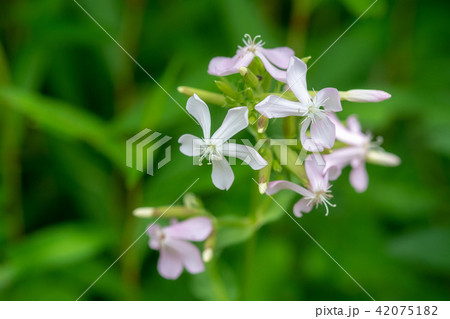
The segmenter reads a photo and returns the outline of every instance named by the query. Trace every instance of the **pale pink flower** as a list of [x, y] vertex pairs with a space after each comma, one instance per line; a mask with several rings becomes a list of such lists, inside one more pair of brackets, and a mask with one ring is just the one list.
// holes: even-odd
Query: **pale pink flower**
[[[319, 91], [312, 98], [308, 91], [306, 83], [306, 78], [307, 66], [303, 61], [295, 57], [292, 57], [287, 70], [287, 83], [299, 102], [290, 101], [274, 95], [271, 95], [255, 106], [256, 110], [267, 118], [281, 118], [289, 116], [299, 116], [304, 117], [301, 127], [301, 132], [300, 136], [303, 147], [310, 151], [321, 151], [325, 148], [332, 148], [335, 141], [335, 129], [334, 124], [330, 121], [329, 116], [332, 112], [337, 112], [342, 110], [338, 89], [332, 88], [326, 88]], [[305, 134], [310, 127], [310, 138]]]
[[255, 56], [260, 58], [269, 74], [278, 81], [286, 82], [286, 69], [288, 65], [290, 57], [294, 56], [294, 51], [287, 47], [280, 47], [272, 49], [267, 49], [263, 48], [265, 43], [261, 40], [259, 35], [252, 39], [249, 34], [245, 34], [243, 41], [245, 45], [244, 47], [239, 46], [235, 56], [231, 58], [225, 57], [216, 57], [211, 60], [208, 67], [208, 73], [212, 75], [223, 76], [238, 73], [240, 67], [248, 67], [254, 58]]
[[164, 228], [157, 225], [152, 226], [146, 231], [150, 238], [149, 243], [150, 248], [161, 251], [157, 266], [158, 271], [163, 278], [170, 279], [176, 279], [181, 275], [184, 266], [189, 273], [196, 274], [204, 271], [204, 266], [199, 249], [188, 241], [203, 241], [209, 236], [213, 229], [212, 224], [210, 219], [206, 217], [196, 217], [180, 222], [176, 222]]
[[326, 215], [328, 215], [329, 210], [328, 206], [336, 207], [329, 201], [332, 196], [330, 190], [331, 186], [328, 180], [328, 172], [324, 172], [322, 167], [309, 155], [305, 161], [305, 168], [309, 181], [308, 189], [289, 181], [274, 181], [269, 183], [266, 193], [272, 195], [283, 189], [289, 189], [303, 196], [294, 206], [293, 209], [294, 215], [298, 217], [302, 217], [302, 213], [309, 213], [313, 207], [323, 203], [326, 209]]
[[340, 92], [341, 99], [353, 102], [380, 102], [390, 98], [392, 96], [388, 93], [380, 90], [370, 90], [358, 89], [354, 89], [344, 92]]
[[372, 138], [371, 134], [363, 134], [359, 123], [355, 116], [349, 116], [347, 119], [347, 128], [340, 122], [336, 115], [329, 116], [336, 128], [336, 139], [348, 145], [347, 147], [336, 149], [330, 154], [323, 155], [326, 165], [324, 170], [329, 172], [331, 181], [335, 179], [340, 175], [341, 170], [347, 165], [351, 165], [352, 169], [350, 175], [350, 183], [358, 193], [366, 190], [368, 186], [368, 176], [365, 164], [368, 161], [387, 166], [394, 166], [399, 165], [400, 160], [396, 155], [385, 152], [380, 148], [379, 143], [371, 142]]
[[210, 113], [207, 105], [195, 94], [187, 100], [187, 110], [199, 123], [203, 131], [203, 139], [190, 134], [186, 134], [180, 137], [178, 142], [181, 143], [180, 150], [183, 154], [190, 156], [200, 156], [200, 165], [203, 159], [208, 159], [208, 164], [212, 164], [212, 180], [214, 185], [218, 188], [224, 190], [228, 190], [231, 186], [234, 180], [234, 175], [230, 165], [225, 156], [238, 158], [248, 164], [253, 170], [259, 170], [267, 165], [267, 161], [253, 148], [249, 146], [232, 143], [227, 142], [231, 137], [248, 126], [248, 109], [245, 107], [237, 107], [229, 110], [222, 124], [216, 132], [211, 136], [211, 122]]

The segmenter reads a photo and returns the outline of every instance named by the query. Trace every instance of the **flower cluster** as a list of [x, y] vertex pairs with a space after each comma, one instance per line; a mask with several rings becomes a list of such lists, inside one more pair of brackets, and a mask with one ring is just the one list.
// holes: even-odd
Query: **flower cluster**
[[[226, 158], [238, 158], [258, 172], [259, 191], [271, 196], [283, 189], [291, 190], [302, 196], [293, 207], [294, 216], [299, 217], [322, 204], [328, 216], [330, 207], [334, 207], [330, 182], [338, 178], [345, 167], [351, 166], [350, 183], [357, 192], [364, 192], [368, 186], [368, 176], [365, 166], [369, 163], [391, 166], [399, 165], [400, 159], [395, 155], [386, 152], [381, 148], [380, 138], [373, 141], [370, 133], [363, 133], [356, 116], [348, 116], [345, 127], [335, 114], [343, 109], [341, 101], [360, 102], [380, 102], [391, 97], [388, 93], [377, 90], [359, 90], [340, 91], [335, 88], [326, 88], [316, 91], [308, 89], [306, 77], [308, 58], [298, 59], [292, 49], [285, 47], [266, 49], [260, 35], [253, 38], [246, 34], [243, 40], [245, 46], [239, 46], [234, 57], [216, 57], [209, 62], [208, 74], [222, 77], [215, 82], [221, 94], [188, 87], [180, 87], [179, 91], [190, 96], [186, 108], [199, 124], [202, 130], [202, 138], [187, 133], [179, 138], [180, 150], [185, 155], [194, 157], [200, 166], [204, 161], [212, 166], [212, 182], [218, 189], [229, 190], [235, 178], [230, 163]], [[150, 248], [161, 251], [157, 269], [163, 277], [173, 279], [180, 275], [184, 266], [190, 273], [197, 273], [204, 269], [198, 248], [187, 241], [208, 241], [215, 232], [211, 222], [214, 217], [197, 217], [187, 214], [190, 219], [164, 228], [156, 225], [149, 228]], [[206, 102], [228, 109], [222, 125], [211, 135], [211, 118], [209, 108]], [[252, 135], [258, 147], [229, 141], [233, 136], [245, 128]], [[271, 135], [267, 133], [272, 119], [282, 118], [283, 140], [273, 143], [278, 125], [271, 126]]]

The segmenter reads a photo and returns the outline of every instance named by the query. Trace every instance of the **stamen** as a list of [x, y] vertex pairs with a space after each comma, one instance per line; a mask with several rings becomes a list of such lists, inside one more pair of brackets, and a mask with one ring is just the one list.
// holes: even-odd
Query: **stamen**
[[330, 189], [331, 185], [330, 185], [325, 189], [327, 190], [321, 190], [314, 192], [314, 196], [307, 197], [309, 200], [307, 204], [308, 206], [313, 205], [314, 205], [316, 209], [319, 205], [319, 204], [323, 204], [325, 206], [326, 212], [326, 216], [328, 216], [329, 212], [329, 207], [327, 206], [336, 207], [336, 205], [331, 203], [329, 199], [333, 197], [330, 193]]
[[[248, 51], [255, 52], [256, 49], [263, 46], [265, 43], [260, 38], [262, 37], [259, 35], [255, 36], [252, 40], [252, 38], [249, 34], [245, 34], [243, 39], [242, 40], [245, 45], [244, 49], [245, 47]], [[238, 46], [239, 49], [243, 49], [241, 46]]]
[[217, 149], [215, 144], [210, 144], [205, 143], [201, 148], [203, 149], [201, 151], [202, 153], [199, 160], [199, 166], [203, 165], [202, 164], [202, 161], [206, 158], [208, 162], [207, 161], [207, 165], [210, 165], [213, 159], [220, 159], [222, 155], [220, 153]]

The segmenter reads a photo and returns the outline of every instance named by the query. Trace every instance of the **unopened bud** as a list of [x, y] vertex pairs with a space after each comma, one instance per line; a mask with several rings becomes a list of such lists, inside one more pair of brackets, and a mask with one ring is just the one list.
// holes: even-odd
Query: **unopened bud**
[[261, 115], [258, 120], [257, 127], [257, 132], [261, 134], [265, 132], [268, 126], [269, 120], [267, 117]]
[[245, 67], [240, 67], [239, 70], [240, 75], [242, 76], [246, 85], [250, 87], [255, 88], [259, 87], [260, 83], [260, 82], [257, 76], [247, 68]]
[[225, 96], [225, 98], [226, 106], [231, 107], [236, 105], [237, 103], [238, 102], [234, 99], [228, 96]]
[[192, 96], [193, 94], [197, 94], [204, 102], [209, 103], [210, 103], [222, 106], [225, 104], [225, 97], [221, 94], [195, 88], [183, 86], [181, 86], [177, 88], [178, 92], [188, 96]]
[[306, 57], [301, 58], [301, 59], [306, 65], [308, 62], [311, 58], [311, 56], [308, 56]]
[[202, 256], [202, 258], [205, 263], [207, 263], [211, 261], [214, 255], [213, 249], [209, 248], [207, 248], [203, 251]]
[[224, 94], [236, 100], [237, 99], [240, 97], [238, 92], [228, 83], [223, 81], [220, 81], [216, 80], [215, 83], [219, 90]]
[[206, 240], [204, 244], [204, 249], [202, 253], [202, 258], [205, 263], [211, 261], [214, 256], [214, 250], [216, 242], [216, 231], [214, 230], [209, 236]]
[[273, 155], [271, 150], [263, 148], [262, 150], [261, 148], [261, 153], [262, 157], [266, 160], [268, 164], [263, 168], [259, 171], [258, 182], [258, 186], [260, 194], [264, 194], [267, 189], [268, 183], [270, 181], [271, 171], [272, 171]]
[[369, 151], [366, 156], [366, 157], [367, 162], [374, 164], [385, 166], [398, 166], [401, 162], [401, 160], [397, 155], [390, 153], [378, 150], [369, 150]]
[[273, 170], [278, 173], [281, 173], [282, 171], [282, 167], [278, 160], [274, 159], [272, 165]]
[[133, 211], [133, 215], [137, 217], [144, 218], [149, 218], [154, 216], [155, 209], [151, 207], [140, 207], [142, 208], [138, 208]]
[[208, 212], [201, 208], [191, 208], [184, 206], [163, 206], [161, 207], [146, 207], [138, 208], [133, 211], [133, 215], [140, 218], [145, 218], [158, 217], [164, 215], [165, 218], [179, 218], [183, 219], [195, 216], [204, 215]]
[[357, 89], [353, 90], [345, 91], [341, 91], [339, 92], [341, 99], [341, 100], [345, 100], [353, 102], [380, 102], [390, 98], [392, 96], [388, 93], [380, 90], [364, 90]]
[[244, 92], [245, 96], [249, 99], [251, 100], [254, 99], [254, 93], [252, 89], [252, 88], [249, 87], [245, 89]]
[[192, 193], [188, 193], [183, 196], [183, 204], [188, 208], [199, 208], [203, 207], [201, 200], [194, 194]]
[[255, 57], [249, 66], [249, 69], [253, 70], [255, 74], [262, 74], [266, 72], [264, 65], [259, 57]]

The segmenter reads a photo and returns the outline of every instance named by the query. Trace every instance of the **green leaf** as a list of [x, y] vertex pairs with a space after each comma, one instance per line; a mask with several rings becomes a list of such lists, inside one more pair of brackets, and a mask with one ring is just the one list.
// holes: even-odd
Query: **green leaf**
[[26, 240], [16, 245], [10, 246], [6, 252], [7, 263], [0, 265], [0, 289], [13, 280], [33, 273], [52, 270], [67, 266], [88, 259], [97, 254], [104, 249], [107, 243], [107, 234], [104, 230], [100, 231], [97, 227], [80, 224], [62, 224], [41, 230], [28, 236]]
[[105, 122], [96, 116], [65, 102], [43, 96], [42, 95], [11, 87], [0, 87], [0, 104], [11, 108], [29, 118], [44, 129], [57, 136], [77, 140], [85, 141], [112, 160], [120, 168], [124, 167], [123, 149], [117, 142], [112, 139], [110, 132]]

